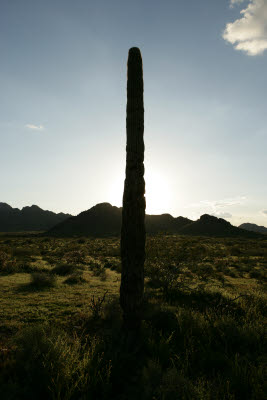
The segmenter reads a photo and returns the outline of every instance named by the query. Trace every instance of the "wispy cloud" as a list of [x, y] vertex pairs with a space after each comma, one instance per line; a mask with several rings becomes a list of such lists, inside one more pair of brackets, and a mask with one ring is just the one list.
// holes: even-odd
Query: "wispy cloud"
[[42, 125], [26, 124], [25, 127], [31, 130], [37, 130], [39, 131], [44, 130], [44, 126]]
[[223, 200], [209, 201], [202, 201], [201, 203], [205, 204], [216, 210], [219, 209], [231, 206], [240, 205], [244, 203], [246, 199], [246, 197], [244, 196], [237, 196], [237, 197], [222, 199]]
[[[249, 0], [248, 6], [240, 11], [242, 17], [231, 23], [228, 23], [223, 33], [223, 38], [227, 41], [234, 45], [234, 49], [246, 52], [247, 55], [254, 56], [261, 54], [267, 49], [267, 0]], [[231, 0], [230, 7], [232, 7], [236, 4], [244, 2], [237, 0]]]
[[215, 216], [219, 218], [232, 218], [233, 216], [227, 209], [232, 206], [241, 205], [245, 203], [247, 199], [245, 196], [236, 196], [238, 197], [227, 198], [219, 200], [203, 200], [197, 203], [194, 203], [187, 206], [187, 208], [194, 208], [199, 210], [198, 213], [199, 215], [199, 212], [205, 212], [211, 215]]

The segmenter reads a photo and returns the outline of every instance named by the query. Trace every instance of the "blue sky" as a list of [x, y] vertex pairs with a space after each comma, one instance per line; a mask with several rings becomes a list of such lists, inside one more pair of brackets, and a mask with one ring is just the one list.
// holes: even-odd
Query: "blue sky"
[[266, 95], [267, 83], [266, 67], [267, 55], [267, 0], [238, 1], [190, 0], [104, 0], [91, 1], [87, 0], [0, 0], [0, 111], [0, 200], [18, 208], [37, 203], [41, 208], [76, 214], [100, 202], [106, 201], [121, 206], [125, 165], [125, 142], [126, 72], [128, 49], [133, 46], [139, 46], [143, 57], [144, 79], [147, 212], [152, 213], [168, 212], [175, 216], [182, 215], [195, 219], [205, 212], [224, 217], [236, 225], [247, 221], [267, 226], [267, 173], [266, 163], [267, 133]]

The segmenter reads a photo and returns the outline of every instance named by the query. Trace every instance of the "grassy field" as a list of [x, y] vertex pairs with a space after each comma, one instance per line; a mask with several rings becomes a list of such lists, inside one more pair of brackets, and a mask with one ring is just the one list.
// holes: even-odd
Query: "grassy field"
[[264, 325], [266, 321], [266, 293], [267, 239], [250, 240], [246, 239], [218, 239], [162, 235], [148, 237], [146, 249], [144, 318], [137, 338], [126, 337], [121, 330], [121, 313], [119, 305], [120, 265], [119, 238], [96, 239], [88, 238], [59, 239], [29, 236], [12, 236], [0, 235], [0, 387], [1, 399], [163, 399], [234, 399], [247, 399], [262, 400], [267, 397], [264, 352], [266, 345]]

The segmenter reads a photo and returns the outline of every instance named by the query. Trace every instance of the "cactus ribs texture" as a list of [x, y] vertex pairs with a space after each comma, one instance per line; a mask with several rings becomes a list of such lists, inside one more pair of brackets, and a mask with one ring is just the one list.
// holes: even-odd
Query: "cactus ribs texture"
[[141, 313], [143, 300], [144, 286], [144, 277], [145, 243], [146, 238], [145, 225], [145, 192], [144, 169], [144, 115], [143, 90], [143, 77], [142, 58], [139, 48], [130, 48], [128, 58], [127, 95], [127, 107], [126, 128], [127, 134], [126, 157], [126, 176], [124, 186], [122, 217], [121, 242], [122, 275], [121, 279], [120, 296], [120, 303], [123, 311], [124, 325], [128, 328], [133, 328], [138, 326], [141, 320]]

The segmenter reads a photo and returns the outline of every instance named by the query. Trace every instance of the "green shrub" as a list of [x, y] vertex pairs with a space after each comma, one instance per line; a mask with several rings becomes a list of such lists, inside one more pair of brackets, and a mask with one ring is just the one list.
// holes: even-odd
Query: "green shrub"
[[76, 266], [72, 264], [59, 264], [53, 268], [51, 272], [54, 274], [62, 276], [68, 275], [74, 273], [76, 269]]
[[30, 261], [33, 257], [37, 257], [41, 255], [40, 254], [39, 248], [30, 246], [30, 248], [27, 243], [27, 247], [16, 247], [11, 249], [12, 256], [17, 259], [20, 260]]
[[116, 272], [121, 273], [122, 268], [121, 267], [121, 262], [120, 260], [114, 259], [115, 260], [107, 261], [105, 262], [104, 267], [105, 268], [110, 268], [111, 270], [115, 270]]
[[253, 270], [249, 272], [250, 277], [252, 278], [263, 282], [266, 281], [267, 277], [265, 271], [255, 270]]
[[239, 245], [237, 244], [232, 246], [229, 249], [229, 251], [230, 255], [235, 256], [240, 256], [242, 253], [242, 251]]
[[10, 254], [0, 250], [0, 273], [9, 274], [14, 273], [18, 271], [18, 266], [16, 260], [10, 256]]
[[44, 272], [33, 272], [31, 275], [31, 287], [35, 288], [39, 288], [39, 289], [43, 288], [54, 287], [56, 284], [56, 277], [55, 275]]
[[104, 265], [103, 265], [99, 262], [95, 261], [91, 261], [89, 265], [90, 268], [93, 273], [94, 276], [102, 278], [100, 279], [102, 280], [106, 280], [106, 270]]
[[25, 262], [21, 262], [23, 263], [19, 264], [19, 270], [18, 272], [30, 273], [37, 272], [41, 272], [46, 273], [50, 272], [50, 268], [49, 270], [45, 265], [41, 264], [33, 264]]
[[171, 302], [175, 300], [179, 295], [180, 291], [188, 287], [188, 285], [191, 281], [191, 272], [189, 271], [185, 273], [180, 265], [175, 263], [162, 262], [158, 262], [154, 263], [148, 263], [146, 270], [146, 274], [149, 278], [148, 285], [153, 288], [157, 288], [161, 290], [165, 300]]
[[72, 274], [63, 282], [70, 285], [77, 284], [81, 284], [86, 282], [87, 281], [83, 278], [82, 273], [77, 272]]
[[74, 264], [83, 264], [85, 261], [85, 254], [80, 250], [74, 250], [72, 251], [66, 252], [64, 255], [64, 260], [67, 262], [65, 263]]
[[82, 238], [81, 238], [77, 240], [77, 243], [80, 244], [85, 244], [86, 242], [86, 240]]
[[15, 257], [22, 258], [27, 257], [31, 257], [32, 253], [32, 249], [28, 248], [21, 247], [17, 247], [12, 249], [12, 255]]

